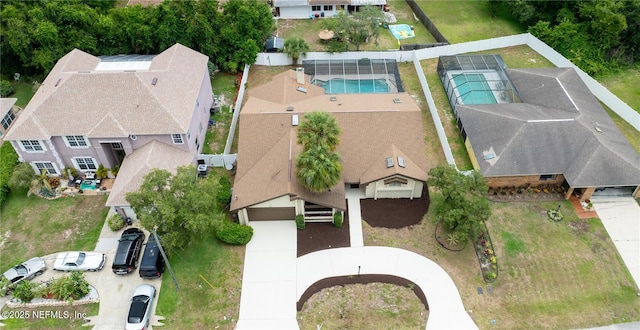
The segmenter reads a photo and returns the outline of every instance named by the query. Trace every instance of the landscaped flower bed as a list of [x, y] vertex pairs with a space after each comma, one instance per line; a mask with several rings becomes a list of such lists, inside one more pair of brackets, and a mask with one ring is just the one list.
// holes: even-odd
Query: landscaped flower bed
[[493, 282], [497, 279], [498, 275], [498, 271], [497, 258], [488, 232], [485, 227], [485, 230], [474, 243], [474, 247], [480, 266], [483, 278], [485, 282], [489, 283]]

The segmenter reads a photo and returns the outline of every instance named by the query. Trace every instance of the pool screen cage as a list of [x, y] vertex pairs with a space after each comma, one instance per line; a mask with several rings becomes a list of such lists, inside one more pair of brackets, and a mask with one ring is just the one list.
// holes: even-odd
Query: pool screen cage
[[507, 68], [500, 55], [456, 55], [452, 56], [440, 56], [437, 71], [448, 97], [451, 106], [454, 111], [457, 104], [476, 104], [509, 103], [520, 102], [520, 99], [505, 70]]
[[384, 79], [389, 87], [390, 93], [399, 92], [404, 92], [401, 81], [396, 61], [391, 59], [375, 59], [361, 58], [363, 59], [323, 60], [306, 60], [301, 62], [306, 74], [311, 75], [311, 83], [317, 85], [329, 82], [335, 79], [350, 80], [356, 80], [358, 81], [376, 79]]

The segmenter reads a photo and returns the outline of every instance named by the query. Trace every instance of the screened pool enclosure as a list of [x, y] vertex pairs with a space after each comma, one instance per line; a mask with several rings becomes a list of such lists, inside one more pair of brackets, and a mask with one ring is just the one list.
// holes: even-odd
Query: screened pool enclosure
[[324, 88], [327, 94], [359, 94], [382, 93], [395, 93], [404, 91], [400, 79], [397, 65], [395, 60], [385, 59], [368, 59], [341, 60], [310, 60], [301, 62], [305, 72], [311, 76], [311, 83]]
[[455, 55], [453, 56], [440, 56], [438, 64], [438, 73], [447, 95], [452, 108], [456, 112], [455, 108], [457, 104], [491, 104], [521, 102], [505, 71], [506, 67], [502, 59], [499, 55]]

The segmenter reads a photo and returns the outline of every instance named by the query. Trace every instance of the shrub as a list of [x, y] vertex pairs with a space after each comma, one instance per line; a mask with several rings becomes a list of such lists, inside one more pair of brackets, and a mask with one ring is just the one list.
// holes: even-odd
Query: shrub
[[119, 214], [115, 213], [113, 214], [107, 218], [107, 224], [112, 231], [116, 232], [120, 230], [124, 227], [124, 222], [122, 218]]
[[8, 184], [14, 169], [18, 161], [18, 156], [13, 147], [9, 142], [5, 141], [0, 147], [0, 206], [2, 206], [9, 192], [9, 188]]
[[60, 187], [60, 178], [58, 177], [49, 177], [48, 180], [49, 184], [53, 190], [54, 189], [57, 188], [59, 185]]
[[77, 169], [70, 167], [66, 166], [62, 171], [62, 177], [67, 180], [69, 179], [68, 173], [71, 172], [71, 175], [75, 178], [79, 177], [78, 176]]
[[216, 233], [216, 237], [221, 241], [227, 244], [234, 245], [245, 245], [251, 240], [253, 233], [253, 228], [249, 226], [243, 225], [228, 221], [224, 221], [220, 229]]
[[114, 177], [117, 176], [118, 173], [120, 168], [120, 165], [115, 165], [111, 170], [112, 173]]
[[0, 96], [2, 97], [6, 97], [10, 95], [14, 92], [14, 88], [8, 80], [1, 80], [0, 83]]
[[13, 296], [21, 301], [21, 302], [26, 303], [30, 302], [35, 296], [36, 284], [32, 282], [27, 280], [23, 280], [22, 282], [18, 283], [13, 292]]
[[305, 223], [304, 215], [302, 214], [298, 214], [300, 215], [296, 215], [295, 220], [297, 229], [301, 230], [305, 229], [306, 224]]
[[341, 212], [335, 212], [333, 216], [333, 225], [338, 228], [341, 228], [343, 225], [343, 217]]
[[232, 193], [230, 180], [225, 176], [221, 176], [218, 181], [219, 185], [219, 189], [216, 198], [218, 204], [221, 209], [225, 209], [231, 201]]
[[102, 179], [107, 178], [109, 170], [110, 169], [106, 168], [103, 164], [100, 164], [96, 170], [95, 173], [97, 177], [98, 178]]
[[51, 283], [50, 288], [51, 293], [53, 293], [54, 298], [60, 300], [77, 300], [87, 295], [90, 290], [89, 284], [84, 277], [83, 273], [78, 271], [74, 271], [68, 276], [62, 277], [55, 280]]

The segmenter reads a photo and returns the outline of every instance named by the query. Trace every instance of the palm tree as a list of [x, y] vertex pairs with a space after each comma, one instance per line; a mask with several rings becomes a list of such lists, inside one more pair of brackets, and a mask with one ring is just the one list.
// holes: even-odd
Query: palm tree
[[328, 151], [327, 148], [320, 146], [314, 146], [298, 154], [296, 162], [296, 174], [302, 186], [313, 192], [324, 192], [330, 189], [338, 183], [341, 177], [342, 166], [340, 161], [340, 157], [337, 153]]
[[309, 50], [309, 46], [304, 39], [296, 37], [286, 38], [284, 42], [283, 52], [292, 57], [295, 66], [297, 64], [298, 58], [301, 56], [305, 56]]
[[312, 112], [304, 114], [304, 121], [302, 121], [298, 127], [297, 136], [297, 142], [302, 145], [305, 151], [314, 146], [320, 146], [327, 149], [328, 152], [333, 152], [339, 143], [339, 137], [341, 130], [334, 116], [327, 112]]

